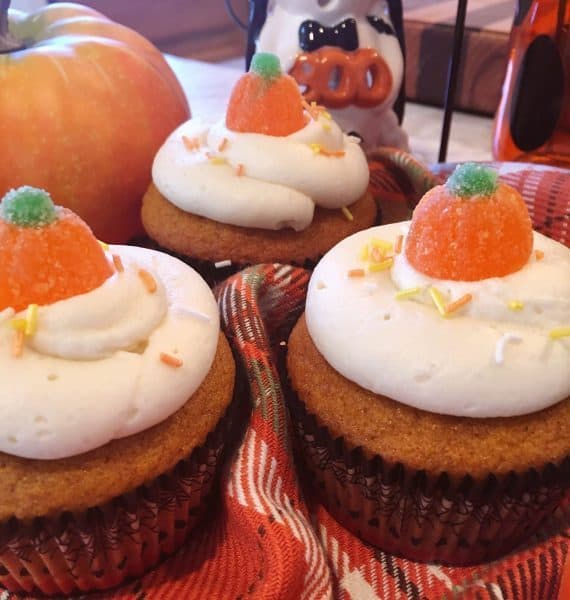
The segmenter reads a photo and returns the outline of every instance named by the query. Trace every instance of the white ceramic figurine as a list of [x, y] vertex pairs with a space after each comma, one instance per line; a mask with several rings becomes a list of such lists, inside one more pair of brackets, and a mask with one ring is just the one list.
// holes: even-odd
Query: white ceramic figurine
[[[408, 150], [407, 136], [400, 126], [394, 105], [401, 91], [404, 74], [403, 40], [401, 31], [396, 30], [395, 20], [401, 29], [401, 0], [271, 0], [253, 1], [251, 14], [256, 18], [259, 32], [257, 50], [276, 54], [280, 59], [284, 69], [292, 74], [303, 88], [306, 97], [332, 110], [335, 119], [345, 131], [358, 133], [367, 149], [377, 146], [394, 146]], [[396, 19], [391, 18], [389, 4], [394, 11], [394, 4], [399, 12]]]

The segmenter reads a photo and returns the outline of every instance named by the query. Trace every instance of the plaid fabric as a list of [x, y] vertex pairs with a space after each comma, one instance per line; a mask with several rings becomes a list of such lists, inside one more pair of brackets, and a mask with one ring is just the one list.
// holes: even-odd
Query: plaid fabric
[[[570, 596], [570, 523], [567, 510], [519, 550], [494, 563], [468, 568], [456, 568], [410, 562], [369, 547], [339, 525], [307, 490], [300, 487], [291, 452], [291, 430], [276, 362], [279, 345], [303, 309], [309, 272], [303, 269], [277, 265], [261, 265], [247, 269], [226, 281], [217, 291], [224, 328], [247, 373], [253, 406], [249, 428], [224, 478], [221, 509], [192, 536], [186, 548], [141, 579], [114, 592], [88, 597], [121, 600], [228, 599], [290, 600], [336, 598], [340, 600], [416, 600], [453, 599], [472, 600], [568, 600]], [[529, 170], [504, 178], [523, 190], [537, 227], [570, 246], [570, 172], [553, 175]], [[412, 162], [403, 162], [396, 168], [379, 159], [372, 166], [372, 183], [400, 179], [402, 169], [415, 171], [404, 194], [392, 194], [388, 201], [408, 206], [417, 191], [436, 180]], [[8, 600], [14, 596], [5, 592], [0, 600]]]

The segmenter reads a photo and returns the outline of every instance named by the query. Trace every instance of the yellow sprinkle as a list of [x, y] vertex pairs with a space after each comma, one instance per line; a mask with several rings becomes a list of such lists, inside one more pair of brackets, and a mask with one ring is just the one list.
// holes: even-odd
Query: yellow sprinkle
[[510, 310], [513, 311], [520, 311], [524, 309], [524, 303], [520, 301], [516, 300], [511, 300], [513, 301], [509, 301], [507, 305]]
[[395, 298], [398, 300], [409, 298], [414, 296], [418, 294], [422, 291], [422, 287], [413, 287], [415, 288], [411, 288], [405, 289], [400, 291], [395, 294]]
[[362, 248], [359, 255], [360, 260], [365, 261], [367, 261], [369, 258], [369, 247], [370, 246], [366, 245], [362, 247]]
[[437, 309], [441, 316], [446, 316], [445, 304], [442, 293], [435, 287], [431, 287], [429, 291], [431, 297]]
[[330, 132], [332, 128], [330, 124], [328, 123], [323, 123], [322, 125], [322, 129], [326, 132]]
[[222, 165], [227, 164], [227, 159], [224, 158], [219, 156], [213, 156], [209, 158], [210, 163], [214, 165]]
[[555, 328], [549, 332], [549, 337], [554, 340], [555, 339], [560, 339], [566, 337], [570, 337], [570, 326], [566, 327]]
[[10, 322], [11, 327], [15, 330], [25, 332], [27, 324], [27, 320], [23, 318], [18, 318], [16, 319], [12, 319]]
[[354, 217], [350, 210], [346, 207], [343, 207], [341, 210], [346, 219], [351, 222], [354, 221]]
[[332, 116], [329, 112], [325, 110], [320, 113], [325, 119], [330, 121], [332, 120]]
[[102, 241], [98, 240], [98, 241], [100, 245], [104, 251], [108, 251], [109, 249], [109, 245], [106, 243]]
[[391, 251], [393, 248], [393, 244], [390, 242], [376, 238], [371, 239], [371, 246], [374, 248], [378, 248], [384, 251], [385, 252]]
[[393, 265], [394, 261], [393, 257], [391, 257], [382, 261], [382, 262], [370, 264], [368, 268], [369, 272], [379, 272], [384, 271], [390, 269]]
[[26, 336], [31, 336], [35, 335], [37, 329], [38, 313], [38, 304], [30, 304], [27, 309], [26, 318], [26, 326], [24, 331]]
[[544, 259], [544, 252], [542, 251], [537, 249], [536, 251], [535, 249], [535, 257], [537, 261], [540, 261]]
[[322, 148], [321, 144], [316, 143], [313, 143], [309, 144], [309, 145], [312, 150], [313, 150], [314, 154], [320, 154], [322, 149]]

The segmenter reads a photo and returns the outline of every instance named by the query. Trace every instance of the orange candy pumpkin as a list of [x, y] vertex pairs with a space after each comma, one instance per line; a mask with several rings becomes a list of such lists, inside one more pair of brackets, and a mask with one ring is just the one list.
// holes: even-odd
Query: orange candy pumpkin
[[77, 216], [67, 209], [56, 209], [47, 193], [33, 188], [25, 187], [8, 194], [0, 205], [0, 311], [12, 306], [18, 313], [31, 304], [45, 305], [91, 291], [101, 285], [114, 272], [101, 246], [87, 225]]
[[496, 176], [492, 171], [478, 165], [468, 163], [458, 167], [446, 186], [438, 186], [429, 191], [416, 207], [406, 242], [406, 256], [411, 265], [417, 270], [432, 277], [445, 280], [471, 281], [505, 276], [521, 269], [528, 261], [532, 252], [533, 242], [532, 225], [525, 203], [518, 192], [509, 186], [496, 183]]
[[49, 190], [60, 203], [80, 215], [90, 226], [98, 237], [108, 242], [124, 242], [142, 231], [140, 221], [140, 202], [151, 179], [151, 165], [157, 150], [172, 130], [189, 118], [189, 109], [182, 89], [160, 52], [142, 36], [108, 19], [92, 9], [75, 4], [57, 3], [45, 7], [29, 15], [9, 10], [8, 23], [11, 36], [21, 48], [0, 54], [0, 196], [19, 186], [32, 185]]
[[279, 60], [274, 54], [260, 53], [254, 56], [249, 73], [242, 76], [235, 85], [229, 101], [226, 117], [226, 125], [230, 130], [245, 133], [257, 133], [274, 136], [287, 136], [303, 128], [306, 124], [303, 106], [303, 99], [297, 84], [292, 77], [282, 74]]

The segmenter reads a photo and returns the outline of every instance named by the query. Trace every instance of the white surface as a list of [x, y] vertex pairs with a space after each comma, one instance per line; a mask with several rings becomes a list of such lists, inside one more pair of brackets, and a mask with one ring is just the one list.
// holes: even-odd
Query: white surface
[[[443, 292], [450, 290], [450, 302], [469, 291], [474, 297], [466, 310], [443, 319], [432, 303], [423, 304], [422, 298], [397, 300], [394, 294], [399, 290], [388, 271], [368, 274], [360, 278], [348, 278], [348, 270], [367, 266], [360, 258], [362, 247], [374, 238], [393, 242], [397, 235], [406, 233], [406, 224], [398, 223], [360, 232], [342, 241], [325, 255], [314, 271], [310, 282], [306, 306], [306, 316], [309, 332], [316, 346], [330, 365], [346, 378], [375, 393], [384, 395], [411, 406], [436, 413], [480, 418], [519, 415], [537, 411], [570, 395], [570, 339], [550, 340], [549, 333], [552, 328], [566, 325], [570, 320], [570, 250], [540, 234], [535, 234], [535, 248], [544, 251], [544, 259], [538, 262], [533, 255], [523, 269], [503, 278], [492, 278], [477, 282], [458, 282], [430, 281]], [[524, 310], [507, 314], [503, 305], [514, 298], [524, 302]], [[521, 342], [505, 344], [514, 337]], [[500, 361], [495, 360], [498, 345]]]
[[[214, 121], [222, 117], [225, 111], [227, 100], [235, 82], [243, 71], [243, 59], [236, 59], [222, 65], [216, 65], [194, 61], [177, 57], [167, 56], [168, 61], [178, 76], [189, 99], [193, 114], [209, 121]], [[468, 160], [482, 161], [493, 160], [491, 151], [493, 122], [491, 118], [455, 112], [453, 117], [448, 155], [448, 162], [460, 162]], [[443, 118], [442, 109], [407, 102], [405, 110], [404, 127], [409, 136], [411, 151], [417, 158], [429, 164], [437, 161]]]

